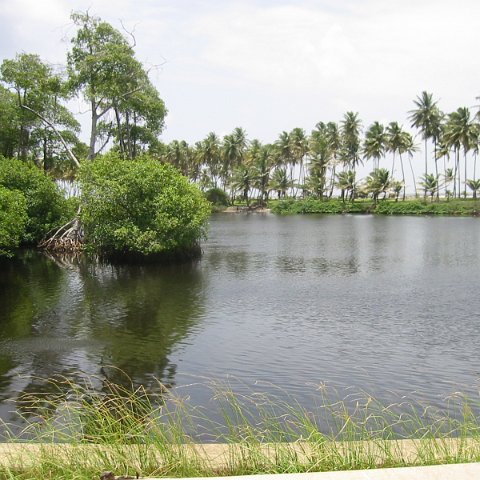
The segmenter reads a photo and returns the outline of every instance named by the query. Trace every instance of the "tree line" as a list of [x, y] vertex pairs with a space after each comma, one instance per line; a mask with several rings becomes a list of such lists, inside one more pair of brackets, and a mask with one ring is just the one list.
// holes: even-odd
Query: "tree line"
[[[263, 144], [257, 139], [249, 140], [244, 129], [238, 128], [221, 138], [213, 132], [192, 145], [181, 139], [164, 144], [160, 139], [167, 111], [144, 66], [135, 56], [135, 38], [128, 38], [109, 24], [85, 12], [76, 12], [71, 17], [76, 29], [63, 69], [54, 68], [41, 60], [38, 55], [24, 53], [3, 61], [0, 67], [0, 154], [8, 158], [30, 160], [54, 178], [73, 179], [81, 162], [95, 159], [100, 154], [111, 151], [123, 159], [134, 159], [145, 153], [163, 163], [171, 164], [203, 190], [222, 190], [228, 200], [241, 199], [249, 205], [253, 198], [260, 204], [266, 204], [269, 198], [302, 197], [329, 199], [338, 194], [345, 202], [370, 195], [376, 201], [386, 195], [406, 199], [407, 187], [414, 189], [415, 196], [466, 198], [470, 191], [474, 199], [480, 189], [480, 181], [475, 177], [480, 133], [479, 114], [473, 115], [468, 107], [462, 107], [451, 113], [442, 112], [432, 94], [424, 91], [414, 101], [414, 107], [409, 113], [410, 125], [423, 140], [424, 162], [423, 174], [416, 179], [412, 162], [414, 154], [419, 148], [412, 133], [395, 121], [385, 125], [377, 121], [365, 128], [357, 112], [346, 112], [340, 122], [319, 122], [309, 134], [302, 128], [282, 132], [273, 143]], [[79, 139], [80, 125], [67, 106], [72, 98], [81, 98], [88, 104], [90, 115], [90, 133], [87, 145]], [[371, 173], [362, 179], [358, 178], [358, 166], [365, 163], [371, 164]]]

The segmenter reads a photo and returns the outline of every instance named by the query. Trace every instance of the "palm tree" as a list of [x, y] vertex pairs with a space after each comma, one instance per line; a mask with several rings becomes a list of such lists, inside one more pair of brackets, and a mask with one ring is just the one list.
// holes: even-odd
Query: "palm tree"
[[477, 191], [479, 191], [480, 189], [480, 179], [478, 180], [469, 179], [468, 181], [467, 179], [466, 185], [472, 190], [473, 194], [473, 199], [477, 199]]
[[[304, 130], [300, 128], [294, 128], [289, 136], [290, 142], [290, 149], [294, 165], [298, 164], [300, 168], [299, 172], [299, 176], [298, 181], [301, 186], [305, 181], [305, 166], [304, 164], [305, 156], [308, 152], [308, 139]], [[297, 195], [295, 191], [294, 196]]]
[[344, 203], [346, 195], [351, 202], [354, 198], [354, 193], [356, 184], [355, 180], [356, 174], [352, 169], [347, 171], [339, 172], [337, 175], [337, 180], [336, 185], [341, 191], [341, 198]]
[[327, 169], [329, 164], [333, 157], [334, 147], [332, 143], [331, 130], [330, 133], [326, 125], [320, 122], [312, 132], [309, 140], [311, 168], [310, 177], [311, 181], [309, 186], [312, 191], [322, 199], [323, 199], [326, 183]]
[[363, 147], [364, 157], [367, 159], [373, 158], [374, 162], [374, 169], [379, 169], [379, 162], [380, 158], [384, 156], [387, 146], [387, 135], [384, 126], [377, 121], [376, 120], [369, 128], [366, 133], [364, 142]]
[[412, 135], [408, 132], [404, 132], [402, 138], [402, 142], [399, 149], [399, 156], [403, 165], [402, 154], [406, 153], [408, 156], [409, 164], [412, 175], [413, 182], [415, 194], [416, 199], [418, 195], [417, 190], [415, 176], [411, 160], [413, 156], [413, 154], [417, 151], [417, 147], [414, 143]]
[[385, 195], [391, 184], [390, 172], [384, 168], [376, 168], [366, 179], [366, 187], [368, 192], [371, 193], [375, 204], [377, 203], [378, 197], [382, 192]]
[[386, 146], [387, 150], [393, 153], [392, 174], [392, 178], [394, 174], [395, 156], [397, 152], [399, 155], [402, 175], [403, 193], [403, 200], [405, 200], [406, 193], [405, 180], [405, 175], [403, 162], [402, 155], [406, 146], [409, 145], [410, 141], [408, 132], [405, 132], [400, 125], [396, 122], [392, 122], [388, 125], [386, 133], [387, 137], [386, 140]]
[[[428, 158], [427, 143], [428, 139], [437, 137], [441, 115], [437, 106], [437, 102], [433, 100], [433, 95], [424, 91], [414, 101], [416, 109], [409, 112], [412, 123], [412, 127], [418, 128], [421, 131], [425, 146], [425, 176], [428, 172]], [[425, 188], [425, 197], [428, 191]]]
[[253, 185], [259, 192], [259, 200], [261, 205], [265, 205], [267, 203], [269, 190], [270, 175], [273, 159], [273, 146], [271, 145], [260, 146], [260, 147], [256, 152], [253, 158], [253, 170], [252, 174], [253, 180]]
[[[458, 176], [458, 194], [460, 197], [460, 167], [459, 154], [460, 146], [463, 150], [464, 156], [464, 169], [465, 173], [464, 178], [466, 182], [467, 178], [467, 152], [472, 148], [475, 143], [475, 136], [476, 128], [470, 117], [470, 110], [466, 107], [461, 107], [449, 115], [444, 134], [445, 140], [449, 145], [453, 146], [456, 152], [456, 165]], [[464, 198], [466, 198], [466, 188], [464, 194]]]
[[358, 116], [358, 113], [351, 112], [347, 112], [344, 117], [341, 123], [341, 137], [342, 141], [341, 154], [345, 166], [349, 166], [354, 171], [356, 170], [356, 166], [360, 161], [360, 138], [362, 123]]
[[251, 206], [250, 205], [250, 191], [252, 187], [253, 180], [252, 169], [247, 165], [244, 164], [239, 166], [234, 170], [231, 183], [231, 187], [234, 192], [240, 191], [243, 199], [246, 203], [247, 207]]
[[221, 169], [221, 162], [220, 141], [218, 137], [214, 132], [210, 132], [205, 139], [201, 142], [197, 149], [197, 153], [201, 160], [199, 160], [202, 165], [206, 165], [209, 170], [214, 187], [217, 188]]
[[435, 194], [439, 187], [439, 184], [438, 177], [433, 174], [426, 174], [421, 180], [421, 184], [424, 188], [427, 193], [429, 192], [430, 194], [431, 200], [433, 203], [433, 198]]
[[292, 182], [288, 176], [287, 171], [285, 167], [277, 167], [274, 171], [271, 178], [270, 183], [270, 189], [276, 191], [278, 198], [285, 198], [288, 191], [292, 186]]
[[292, 147], [290, 139], [290, 134], [284, 130], [279, 136], [278, 140], [275, 143], [278, 155], [278, 161], [277, 166], [283, 165], [286, 167], [290, 167], [290, 172], [289, 177], [293, 186], [293, 163]]

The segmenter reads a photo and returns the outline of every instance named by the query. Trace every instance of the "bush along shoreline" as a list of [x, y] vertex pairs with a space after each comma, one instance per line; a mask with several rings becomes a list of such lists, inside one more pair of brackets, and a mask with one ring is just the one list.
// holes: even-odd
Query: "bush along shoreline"
[[270, 206], [272, 213], [284, 215], [299, 214], [374, 214], [378, 215], [433, 216], [480, 216], [480, 203], [476, 200], [466, 199], [468, 200], [447, 200], [436, 202], [424, 201], [419, 199], [409, 200], [398, 202], [394, 200], [387, 199], [376, 202], [369, 200], [357, 200], [353, 202], [344, 202], [340, 200], [321, 200], [310, 198], [305, 199], [290, 199], [273, 202]]

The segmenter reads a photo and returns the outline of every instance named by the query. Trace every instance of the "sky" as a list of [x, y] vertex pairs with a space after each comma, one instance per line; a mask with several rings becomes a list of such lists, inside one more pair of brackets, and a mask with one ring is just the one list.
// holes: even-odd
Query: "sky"
[[[0, 0], [0, 60], [14, 57], [18, 52], [36, 53], [51, 64], [64, 64], [75, 28], [69, 17], [72, 11], [86, 10], [119, 28], [135, 32], [137, 58], [143, 62], [168, 109], [163, 140], [182, 139], [193, 142], [203, 139], [211, 130], [223, 136], [239, 125], [246, 130], [250, 139], [257, 138], [266, 143], [275, 141], [281, 131], [301, 127], [309, 132], [318, 121], [340, 121], [346, 111], [359, 112], [365, 129], [375, 120], [386, 123], [395, 119], [409, 128], [408, 111], [414, 108], [413, 100], [424, 90], [433, 93], [443, 111], [450, 112], [461, 106], [474, 107], [480, 94], [480, 81], [478, 24], [480, 17], [480, 2], [476, 0], [277, 0], [210, 1], [196, 0], [115, 0]], [[79, 103], [73, 107], [79, 114], [86, 108]], [[88, 124], [84, 112], [82, 124]]]

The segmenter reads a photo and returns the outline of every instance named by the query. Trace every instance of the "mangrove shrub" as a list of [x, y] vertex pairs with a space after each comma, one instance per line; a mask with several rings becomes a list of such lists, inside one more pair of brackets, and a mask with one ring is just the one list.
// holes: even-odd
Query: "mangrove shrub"
[[17, 159], [7, 159], [0, 156], [0, 185], [9, 190], [21, 192], [25, 199], [27, 217], [24, 231], [19, 242], [23, 244], [32, 244], [37, 243], [51, 230], [60, 225], [70, 213], [66, 200], [60, 189], [52, 179], [34, 165]]
[[27, 220], [27, 211], [25, 197], [21, 192], [14, 190], [10, 190], [0, 185], [0, 256], [10, 256], [12, 249], [18, 246], [25, 232], [25, 227]]
[[193, 185], [172, 166], [162, 164], [146, 156], [135, 160], [121, 160], [118, 155], [111, 154], [90, 162], [84, 162], [80, 172], [80, 179], [82, 192], [81, 205], [82, 210], [81, 218], [85, 234], [85, 242], [90, 249], [109, 256], [128, 255], [187, 254], [198, 248], [198, 241], [204, 235], [210, 208], [199, 189]]

